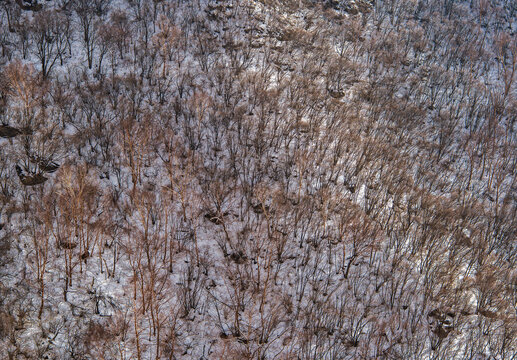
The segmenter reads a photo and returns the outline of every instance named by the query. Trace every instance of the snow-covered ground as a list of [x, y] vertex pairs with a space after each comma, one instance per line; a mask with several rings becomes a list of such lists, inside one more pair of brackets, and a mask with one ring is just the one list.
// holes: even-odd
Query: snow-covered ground
[[[0, 137], [0, 355], [12, 359], [513, 359], [516, 353], [517, 287], [511, 272], [516, 265], [515, 86], [513, 79], [517, 56], [515, 10], [511, 4], [466, 2], [414, 2], [290, 1], [133, 1], [45, 1], [42, 12], [22, 11], [14, 1], [1, 5], [2, 31], [15, 23], [0, 39], [0, 120], [21, 132], [10, 139]], [[52, 22], [58, 15], [70, 20], [70, 31], [61, 54], [56, 53], [56, 25]], [[93, 48], [92, 70], [88, 68], [83, 27], [88, 18]], [[41, 185], [24, 186], [14, 167], [20, 166], [26, 179], [41, 174], [48, 178]], [[41, 78], [41, 55], [57, 59], [46, 79]], [[44, 168], [53, 161], [61, 166], [54, 173]], [[39, 38], [41, 26], [50, 34]]]

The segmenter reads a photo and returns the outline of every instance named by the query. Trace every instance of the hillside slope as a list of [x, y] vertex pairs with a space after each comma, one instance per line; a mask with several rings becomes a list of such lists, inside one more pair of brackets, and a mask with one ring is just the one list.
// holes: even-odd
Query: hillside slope
[[517, 74], [517, 6], [511, 1], [228, 0], [164, 1], [118, 0], [4, 1], [0, 8], [0, 356], [7, 359], [512, 359], [517, 352]]

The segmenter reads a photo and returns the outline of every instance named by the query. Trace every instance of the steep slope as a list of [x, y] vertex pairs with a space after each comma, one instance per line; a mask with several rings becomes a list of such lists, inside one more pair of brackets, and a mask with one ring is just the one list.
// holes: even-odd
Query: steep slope
[[0, 354], [12, 359], [381, 359], [512, 359], [517, 351], [516, 134], [517, 7], [510, 2], [446, 1], [136, 1], [42, 1], [40, 11], [25, 10], [16, 1], [3, 1], [0, 43], [0, 225]]

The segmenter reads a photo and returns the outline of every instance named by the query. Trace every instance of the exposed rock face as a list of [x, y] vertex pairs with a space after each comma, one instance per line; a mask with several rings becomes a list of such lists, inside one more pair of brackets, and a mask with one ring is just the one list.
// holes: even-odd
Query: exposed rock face
[[343, 11], [353, 15], [360, 13], [366, 13], [370, 12], [373, 6], [373, 0], [325, 0], [325, 7], [332, 8], [339, 11]]
[[48, 179], [40, 173], [34, 174], [25, 174], [21, 168], [17, 165], [16, 167], [16, 171], [20, 180], [23, 185], [28, 186], [33, 186], [41, 184], [47, 181]]
[[16, 136], [22, 132], [19, 129], [12, 127], [8, 125], [0, 125], [0, 137], [5, 138], [11, 138]]
[[32, 163], [37, 164], [40, 170], [47, 173], [52, 173], [59, 169], [60, 165], [50, 159], [42, 157], [36, 156], [31, 156], [30, 159]]
[[428, 320], [431, 331], [440, 339], [446, 338], [453, 329], [453, 325], [456, 314], [450, 310], [437, 308], [428, 313]]
[[37, 2], [39, 1], [35, 0], [16, 0], [16, 2], [20, 7], [21, 9], [26, 10], [34, 11], [38, 11], [42, 9], [42, 5]]

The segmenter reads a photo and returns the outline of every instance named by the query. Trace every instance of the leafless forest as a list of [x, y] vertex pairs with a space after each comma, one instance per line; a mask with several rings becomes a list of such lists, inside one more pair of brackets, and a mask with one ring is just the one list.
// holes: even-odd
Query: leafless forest
[[169, 359], [426, 359], [517, 360], [517, 2], [505, 0], [0, 0], [0, 359], [152, 360]]

